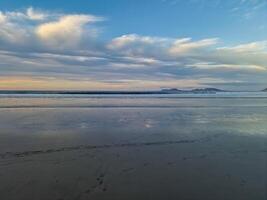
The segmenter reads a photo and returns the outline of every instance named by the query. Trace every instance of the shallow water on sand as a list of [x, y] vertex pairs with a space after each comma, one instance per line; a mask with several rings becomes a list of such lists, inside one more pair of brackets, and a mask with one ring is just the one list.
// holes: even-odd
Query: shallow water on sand
[[257, 199], [266, 199], [267, 147], [267, 98], [263, 95], [231, 95], [227, 94], [219, 96], [210, 95], [200, 96], [181, 96], [177, 95], [163, 96], [123, 96], [119, 95], [107, 96], [59, 96], [55, 95], [23, 96], [9, 96], [1, 95], [0, 100], [0, 199], [11, 200], [26, 200], [30, 199], [51, 200], [93, 199], [100, 200], [173, 199], [199, 200], [206, 199], [216, 200]]

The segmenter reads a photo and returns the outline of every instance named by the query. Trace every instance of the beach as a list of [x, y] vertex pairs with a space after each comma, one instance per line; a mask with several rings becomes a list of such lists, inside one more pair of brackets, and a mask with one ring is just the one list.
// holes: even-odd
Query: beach
[[185, 96], [173, 95], [159, 96], [117, 95], [105, 96], [98, 95], [94, 96], [38, 95], [34, 96], [24, 95], [1, 95], [0, 103], [0, 199], [9, 200], [27, 200], [31, 199], [50, 200], [81, 200], [85, 199], [102, 200], [130, 200], [165, 199], [174, 200], [178, 199], [187, 200], [237, 200], [266, 199], [267, 117], [267, 98], [263, 95], [247, 95], [241, 96], [228, 94], [220, 96], [209, 95], [203, 96]]

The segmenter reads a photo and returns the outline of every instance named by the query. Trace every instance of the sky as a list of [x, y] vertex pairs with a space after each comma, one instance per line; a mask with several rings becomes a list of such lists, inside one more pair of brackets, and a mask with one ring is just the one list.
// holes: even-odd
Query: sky
[[67, 0], [2, 0], [0, 4], [0, 89], [5, 90], [154, 90], [164, 88], [174, 88], [185, 89], [211, 87], [238, 91], [243, 90], [255, 91], [267, 88], [267, 0]]

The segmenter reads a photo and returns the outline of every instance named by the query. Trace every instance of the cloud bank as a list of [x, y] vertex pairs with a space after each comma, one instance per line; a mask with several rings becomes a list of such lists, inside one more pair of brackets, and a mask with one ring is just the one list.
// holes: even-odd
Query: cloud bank
[[195, 40], [189, 37], [181, 38], [175, 38], [139, 35], [135, 33], [119, 36], [103, 41], [101, 37], [101, 23], [107, 19], [101, 16], [82, 14], [59, 13], [37, 9], [31, 7], [25, 10], [19, 11], [0, 12], [0, 89], [110, 89], [155, 89], [165, 87], [190, 88], [195, 87], [213, 87], [241, 89], [250, 87], [256, 89], [267, 86], [266, 76], [267, 72], [267, 41], [254, 41], [243, 44], [225, 45], [223, 40], [219, 37], [205, 38]]

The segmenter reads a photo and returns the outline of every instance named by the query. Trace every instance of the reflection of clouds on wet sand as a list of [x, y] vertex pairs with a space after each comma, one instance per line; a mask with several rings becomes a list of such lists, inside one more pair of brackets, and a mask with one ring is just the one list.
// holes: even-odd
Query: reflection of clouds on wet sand
[[157, 122], [152, 119], [145, 119], [144, 123], [145, 121], [145, 127], [147, 128], [151, 128], [157, 124]]
[[[81, 99], [80, 107], [49, 108], [45, 107], [25, 108], [0, 108], [0, 199], [14, 199], [27, 200], [37, 196], [39, 200], [78, 199], [86, 199], [103, 200], [111, 198], [135, 200], [150, 199], [157, 200], [166, 199], [212, 199], [225, 200], [225, 195], [230, 200], [242, 199], [246, 200], [257, 199], [265, 199], [265, 159], [267, 151], [266, 140], [267, 121], [266, 106], [249, 106], [246, 99], [225, 100], [211, 99], [189, 99], [187, 103], [182, 99], [169, 100], [163, 99], [142, 99], [142, 106], [139, 99], [125, 101], [121, 100], [123, 106], [118, 108], [119, 100], [114, 101], [116, 106], [102, 107], [100, 99], [97, 107], [82, 107], [89, 104], [90, 99]], [[267, 104], [266, 100], [261, 99], [259, 105]], [[58, 103], [65, 104], [64, 99], [57, 99]], [[152, 107], [145, 107], [147, 100]], [[23, 103], [30, 104], [27, 100], [23, 99]], [[167, 107], [167, 103], [172, 103], [172, 107]], [[240, 105], [232, 108], [231, 104]], [[46, 104], [51, 100], [45, 99]], [[35, 98], [35, 105], [39, 104]], [[107, 103], [107, 98], [102, 103]]]

